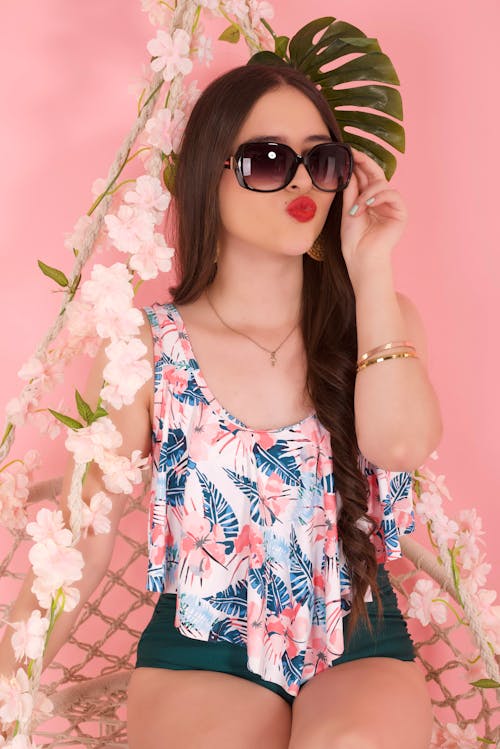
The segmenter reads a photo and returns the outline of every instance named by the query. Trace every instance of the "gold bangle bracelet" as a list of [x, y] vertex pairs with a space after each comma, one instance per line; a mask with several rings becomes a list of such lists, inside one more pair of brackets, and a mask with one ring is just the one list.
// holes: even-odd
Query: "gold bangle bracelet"
[[358, 360], [358, 365], [370, 357], [378, 353], [392, 348], [401, 347], [406, 347], [411, 349], [416, 350], [415, 346], [409, 341], [398, 341], [394, 342], [389, 342], [383, 345], [374, 348], [363, 354]]
[[363, 363], [357, 367], [357, 372], [358, 372], [373, 364], [380, 363], [387, 360], [391, 359], [400, 358], [410, 358], [408, 357], [416, 358], [420, 358], [416, 352], [401, 352], [399, 353], [391, 354], [384, 356], [373, 358]]

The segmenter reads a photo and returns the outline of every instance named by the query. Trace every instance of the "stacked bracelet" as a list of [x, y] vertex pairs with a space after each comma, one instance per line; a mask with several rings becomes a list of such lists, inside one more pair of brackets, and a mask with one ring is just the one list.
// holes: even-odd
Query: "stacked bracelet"
[[[419, 358], [414, 345], [409, 341], [398, 341], [394, 342], [389, 342], [380, 346], [376, 347], [365, 353], [357, 360], [357, 373], [372, 364], [376, 364], [390, 359], [401, 358]], [[391, 354], [384, 355], [383, 352], [394, 348], [405, 348], [406, 350]]]

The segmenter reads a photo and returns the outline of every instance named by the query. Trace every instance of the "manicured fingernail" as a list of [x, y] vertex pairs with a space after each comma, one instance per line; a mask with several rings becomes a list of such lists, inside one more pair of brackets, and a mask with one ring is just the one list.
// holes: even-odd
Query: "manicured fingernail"
[[359, 208], [359, 206], [360, 205], [356, 204], [350, 209], [349, 214], [349, 215], [354, 216], [357, 212]]
[[367, 205], [372, 205], [375, 201], [375, 197], [371, 197], [365, 201]]

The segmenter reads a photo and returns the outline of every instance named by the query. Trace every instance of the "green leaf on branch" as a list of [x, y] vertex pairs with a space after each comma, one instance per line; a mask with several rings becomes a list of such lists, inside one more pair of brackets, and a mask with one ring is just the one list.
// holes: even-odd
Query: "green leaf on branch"
[[91, 424], [94, 420], [94, 412], [90, 407], [84, 400], [77, 389], [75, 392], [75, 398], [77, 406], [78, 412], [82, 418], [87, 424]]
[[57, 269], [47, 265], [38, 259], [38, 265], [44, 274], [53, 280], [59, 285], [63, 287], [69, 287], [69, 282], [65, 274], [61, 271]]
[[485, 689], [492, 688], [496, 689], [500, 687], [500, 683], [493, 679], [488, 678], [484, 678], [477, 681], [470, 683], [474, 686]]
[[275, 52], [279, 57], [284, 58], [286, 55], [289, 39], [289, 37], [285, 36], [279, 36], [275, 38]]
[[230, 43], [237, 43], [240, 38], [240, 31], [239, 27], [235, 24], [231, 24], [228, 28], [226, 28], [218, 38], [218, 39], [222, 41], [226, 41]]
[[79, 414], [86, 423], [90, 425], [102, 416], [107, 416], [108, 412], [100, 405], [98, 405], [95, 412], [91, 408], [85, 401], [77, 390], [75, 392], [75, 398]]
[[[171, 161], [168, 156], [165, 160], [165, 164], [163, 172], [163, 180], [166, 188], [173, 196], [175, 189], [176, 162], [174, 157]], [[174, 156], [170, 153], [170, 157]]]
[[70, 417], [60, 413], [54, 410], [49, 408], [49, 412], [58, 420], [62, 422], [65, 425], [75, 430], [83, 428], [83, 424], [76, 420]]

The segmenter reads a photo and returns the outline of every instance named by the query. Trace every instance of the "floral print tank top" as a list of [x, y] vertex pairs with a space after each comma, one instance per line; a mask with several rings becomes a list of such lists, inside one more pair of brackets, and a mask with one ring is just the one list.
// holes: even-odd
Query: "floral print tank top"
[[[155, 368], [154, 375], [153, 474], [149, 513], [147, 590], [176, 594], [175, 626], [182, 635], [199, 640], [223, 640], [247, 649], [247, 669], [277, 684], [295, 697], [301, 684], [327, 667], [344, 652], [343, 618], [352, 609], [349, 572], [336, 527], [342, 499], [335, 486], [334, 465], [329, 434], [314, 412], [295, 424], [270, 430], [253, 430], [231, 414], [214, 398], [198, 366], [182, 317], [173, 302], [145, 307], [153, 331]], [[412, 473], [382, 471], [359, 454], [359, 466], [367, 477], [370, 488], [368, 513], [378, 522], [378, 530], [371, 535], [379, 564], [402, 556], [398, 536], [414, 531]], [[369, 587], [364, 601], [374, 600]]]

